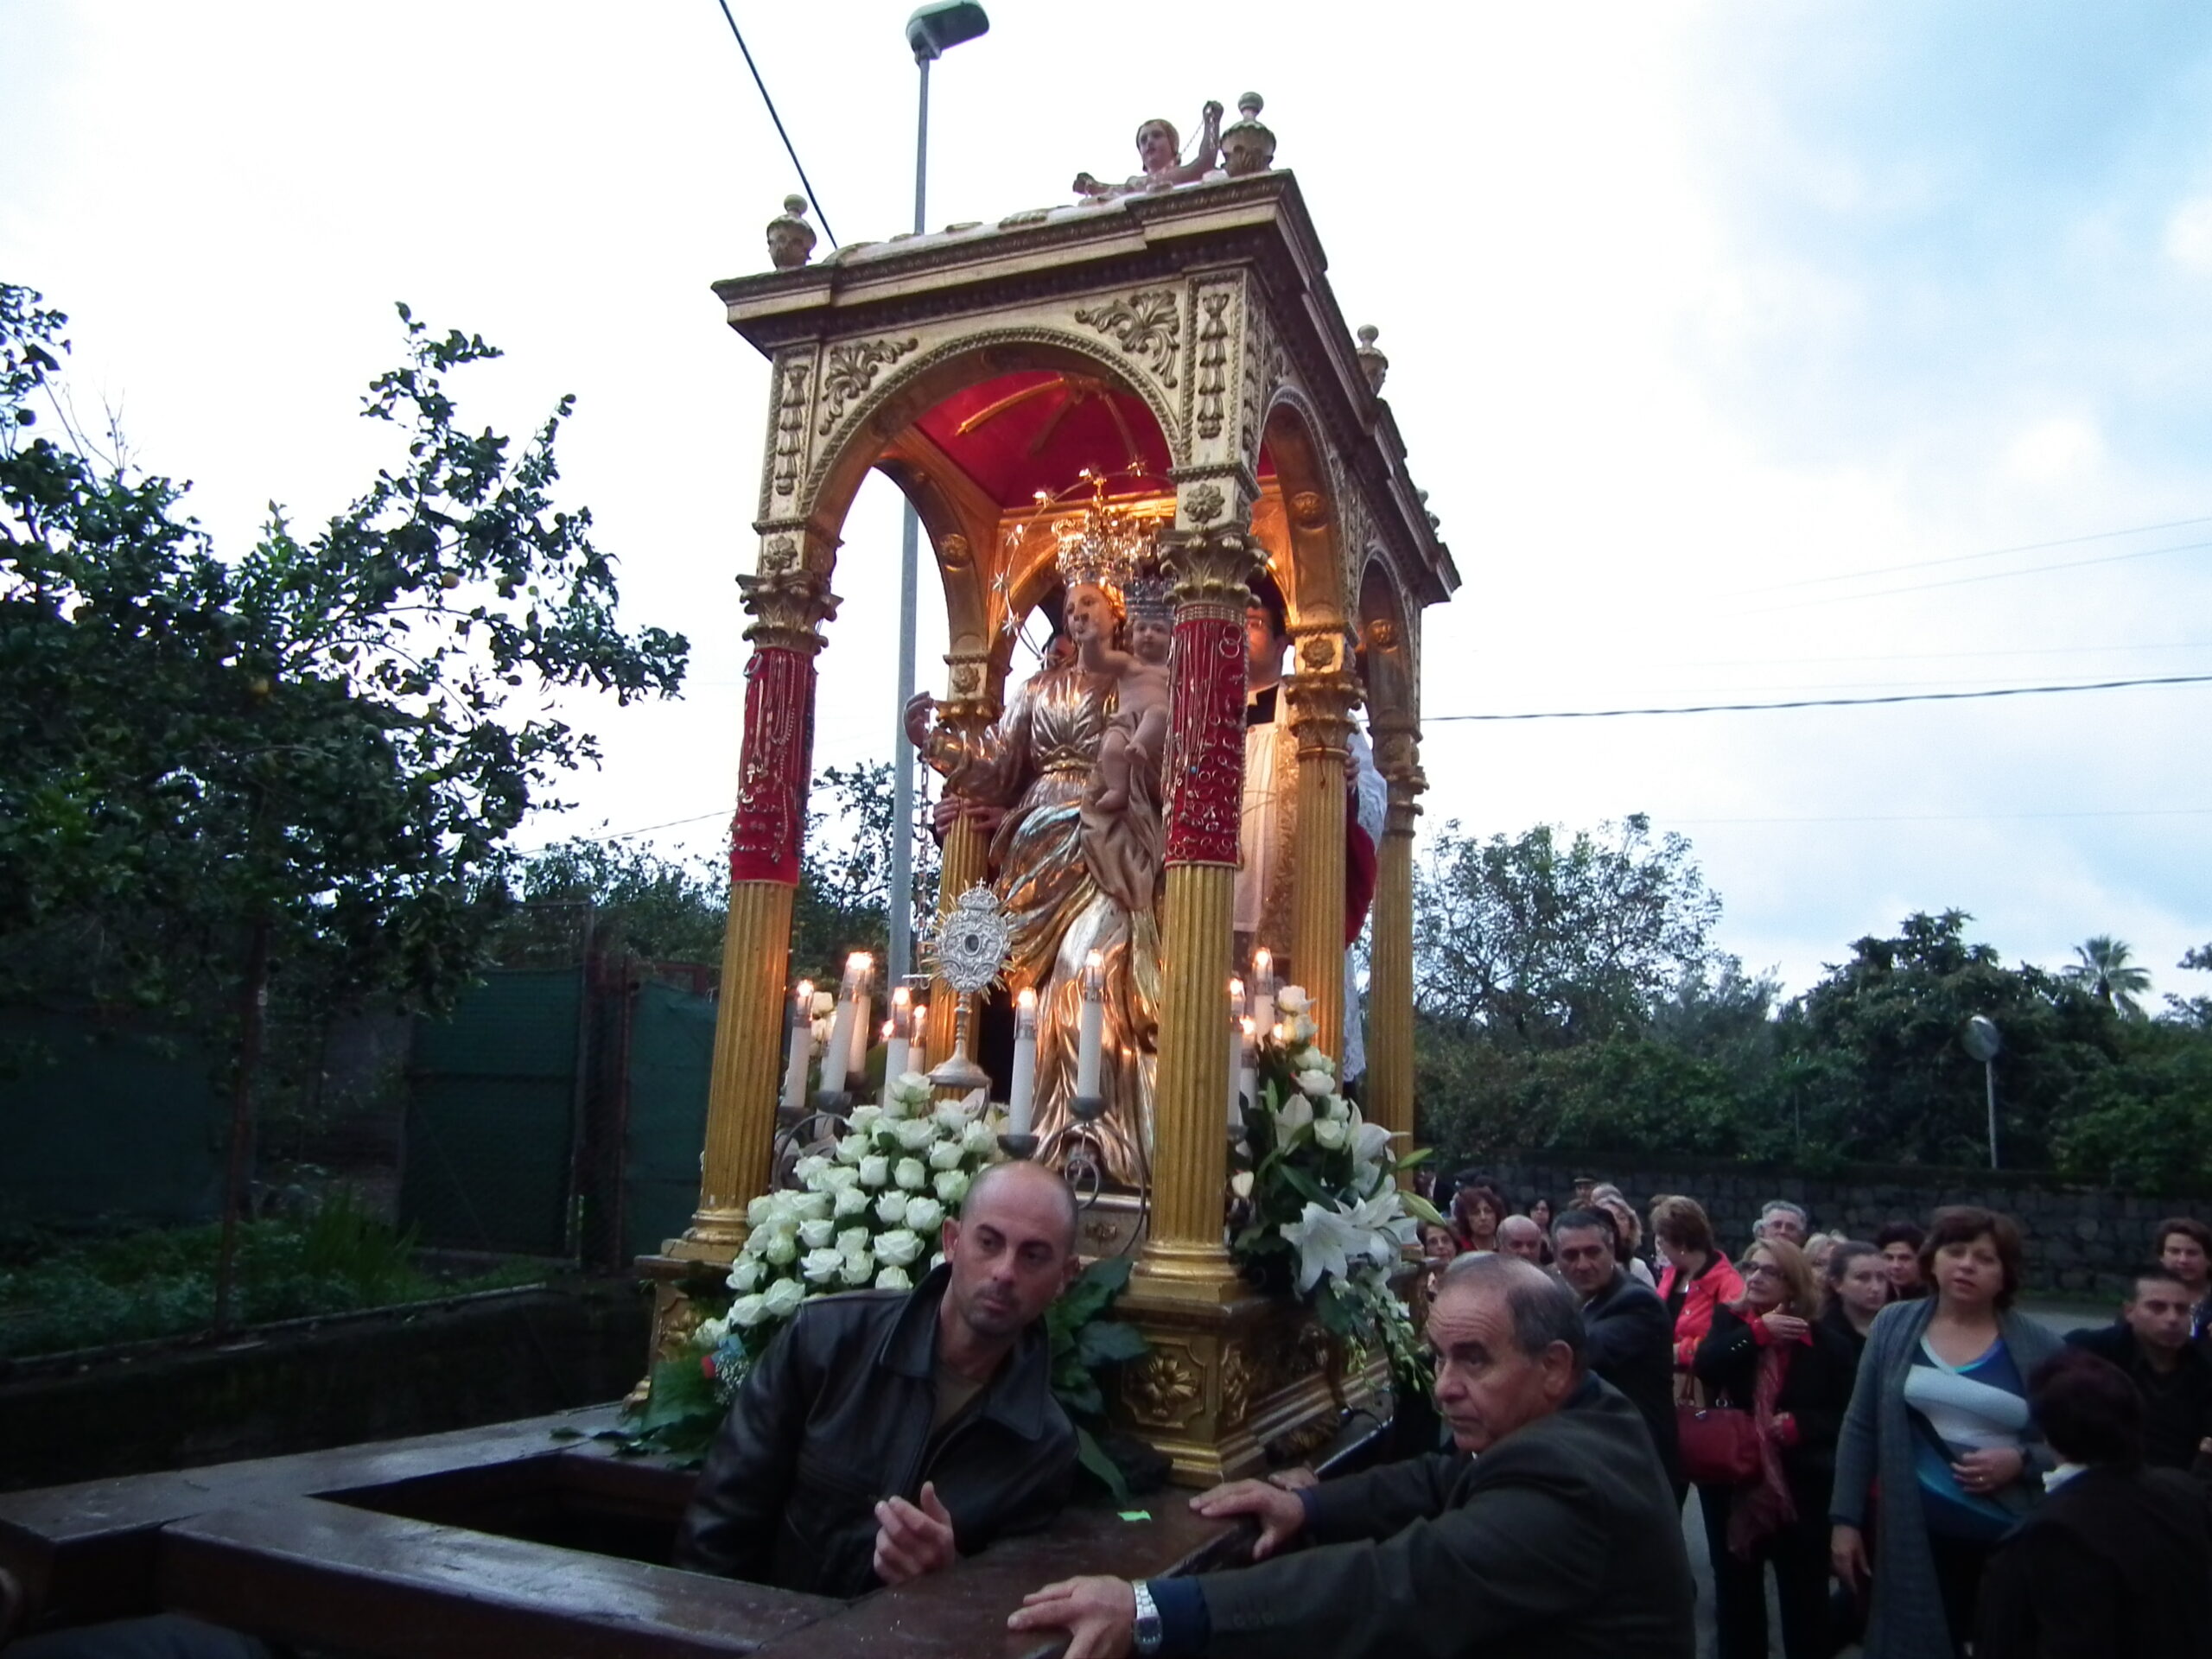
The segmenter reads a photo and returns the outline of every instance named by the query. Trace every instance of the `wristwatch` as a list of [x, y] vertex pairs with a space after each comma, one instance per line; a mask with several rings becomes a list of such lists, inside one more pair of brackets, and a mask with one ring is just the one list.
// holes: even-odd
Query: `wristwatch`
[[1162, 1644], [1164, 1633], [1160, 1613], [1146, 1582], [1134, 1580], [1132, 1586], [1135, 1599], [1135, 1615], [1133, 1633], [1135, 1651], [1141, 1656], [1158, 1655]]

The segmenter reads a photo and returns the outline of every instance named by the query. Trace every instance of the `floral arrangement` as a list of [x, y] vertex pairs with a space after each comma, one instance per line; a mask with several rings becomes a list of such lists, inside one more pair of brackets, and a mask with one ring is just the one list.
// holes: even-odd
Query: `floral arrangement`
[[1231, 1242], [1239, 1265], [1265, 1285], [1294, 1290], [1313, 1306], [1324, 1327], [1359, 1351], [1385, 1350], [1401, 1385], [1426, 1389], [1428, 1361], [1405, 1306], [1390, 1288], [1389, 1280], [1416, 1242], [1419, 1222], [1438, 1218], [1427, 1201], [1400, 1188], [1395, 1177], [1428, 1154], [1394, 1155], [1392, 1132], [1369, 1122], [1339, 1090], [1333, 1060], [1318, 1046], [1305, 991], [1286, 985], [1276, 998], [1281, 1024], [1260, 1038], [1255, 1057], [1256, 1096], [1243, 1111], [1244, 1143], [1233, 1186], [1247, 1214]]

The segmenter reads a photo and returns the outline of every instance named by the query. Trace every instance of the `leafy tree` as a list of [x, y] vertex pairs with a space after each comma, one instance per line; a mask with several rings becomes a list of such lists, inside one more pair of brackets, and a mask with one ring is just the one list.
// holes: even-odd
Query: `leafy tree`
[[1719, 970], [1722, 963], [1709, 938], [1721, 908], [1690, 857], [1689, 842], [1676, 833], [1653, 839], [1648, 817], [1638, 813], [1593, 833], [1580, 830], [1563, 846], [1553, 827], [1542, 824], [1516, 837], [1474, 838], [1452, 822], [1441, 830], [1416, 874], [1414, 950], [1417, 1002], [1422, 1014], [1442, 1030], [1506, 1046], [1549, 1047], [1643, 1028], [1652, 1005], [1688, 978]]
[[[446, 376], [499, 353], [475, 335], [431, 334], [401, 306], [405, 360], [372, 383], [361, 413], [394, 428], [404, 455], [346, 509], [303, 538], [275, 507], [257, 545], [226, 562], [179, 508], [185, 489], [91, 444], [64, 418], [56, 436], [33, 435], [41, 399], [58, 414], [62, 317], [21, 288], [0, 288], [0, 687], [15, 711], [0, 745], [0, 995], [125, 1001], [230, 1032], [234, 1112], [226, 1238], [237, 1209], [264, 1017], [272, 978], [283, 965], [315, 963], [322, 994], [437, 1005], [467, 982], [501, 905], [509, 832], [567, 772], [597, 760], [594, 741], [517, 694], [558, 687], [596, 687], [621, 701], [677, 692], [688, 648], [681, 635], [618, 626], [613, 563], [590, 541], [590, 514], [556, 506], [554, 440], [573, 403], [565, 397], [518, 455], [498, 432], [464, 430]], [[217, 1308], [228, 1300], [228, 1243]]]
[[[849, 952], [865, 949], [883, 963], [888, 945], [888, 880], [895, 826], [890, 762], [822, 768], [813, 781], [798, 890], [795, 897], [791, 976], [835, 985]], [[934, 845], [925, 840], [917, 849], [912, 893], [918, 921], [935, 916], [938, 862]]]
[[2151, 976], [2146, 969], [2130, 964], [2131, 947], [2111, 936], [2094, 936], [2075, 948], [2077, 962], [2062, 970], [2066, 978], [2082, 985], [2117, 1013], [2131, 1018], [2141, 1018], [2144, 1012], [2139, 998], [2151, 988]]
[[2056, 1165], [2068, 1175], [2096, 1184], [2159, 1192], [2202, 1191], [2212, 1185], [2212, 1035], [2181, 1021], [2128, 1021], [2120, 1031], [2123, 1062], [2087, 1078], [2056, 1138]]
[[2118, 1051], [2117, 1020], [2085, 987], [2033, 966], [2006, 969], [1991, 947], [1965, 939], [1965, 912], [1908, 916], [1895, 938], [1859, 939], [1850, 958], [1783, 1010], [1776, 1030], [1782, 1054], [1796, 1058], [1807, 1135], [1837, 1156], [1878, 1161], [1972, 1164], [1987, 1158], [1983, 1068], [1960, 1047], [1958, 1035], [1969, 1016], [1986, 1014], [1999, 1026], [2005, 1047], [1997, 1063], [2001, 1157], [2009, 1166], [2042, 1166], [2050, 1153], [2050, 1134], [2076, 1088], [2113, 1063]]
[[580, 945], [580, 919], [590, 913], [597, 947], [652, 961], [720, 964], [727, 914], [728, 868], [713, 858], [675, 860], [628, 842], [576, 837], [531, 854], [509, 881], [518, 908], [499, 929], [493, 950], [502, 964], [515, 965], [553, 953], [568, 962]]

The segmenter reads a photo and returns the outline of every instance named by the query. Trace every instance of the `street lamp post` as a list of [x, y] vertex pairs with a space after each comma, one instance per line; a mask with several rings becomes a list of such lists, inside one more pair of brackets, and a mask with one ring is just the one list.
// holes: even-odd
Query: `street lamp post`
[[[915, 756], [906, 730], [905, 709], [915, 692], [919, 524], [911, 499], [905, 505], [902, 531], [898, 685], [894, 719], [893, 838], [889, 899], [888, 984], [898, 985], [912, 971], [912, 874]], [[926, 167], [931, 65], [946, 49], [985, 34], [989, 23], [982, 6], [973, 0], [934, 0], [913, 11], [906, 25], [906, 39], [914, 54], [919, 75], [913, 230], [918, 235], [925, 229]]]
[[1994, 1084], [1994, 1060], [2001, 1048], [2001, 1036], [1996, 1023], [1986, 1015], [1977, 1014], [1969, 1018], [1961, 1037], [1961, 1046], [1970, 1057], [1984, 1064], [1990, 1166], [1993, 1170], [1999, 1167], [1998, 1117]]

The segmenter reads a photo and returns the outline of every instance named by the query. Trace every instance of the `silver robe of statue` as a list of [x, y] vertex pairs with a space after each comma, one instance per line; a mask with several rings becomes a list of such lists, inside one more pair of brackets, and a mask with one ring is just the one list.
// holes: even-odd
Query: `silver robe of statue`
[[[1013, 991], [1033, 988], [1039, 1002], [1034, 1110], [1040, 1158], [1055, 1162], [1067, 1151], [1072, 1132], [1094, 1135], [1111, 1180], [1135, 1188], [1148, 1178], [1160, 978], [1159, 933], [1154, 903], [1160, 830], [1155, 789], [1134, 789], [1124, 812], [1105, 816], [1086, 806], [1102, 739], [1116, 708], [1116, 681], [1077, 666], [1043, 670], [1019, 688], [995, 727], [966, 736], [939, 726], [928, 751], [952, 795], [1009, 809], [989, 848], [994, 887], [1014, 925], [1007, 980]], [[1100, 1092], [1107, 1110], [1087, 1131], [1070, 1113], [1076, 1090], [1083, 973], [1090, 951], [1102, 956], [1105, 993]]]

